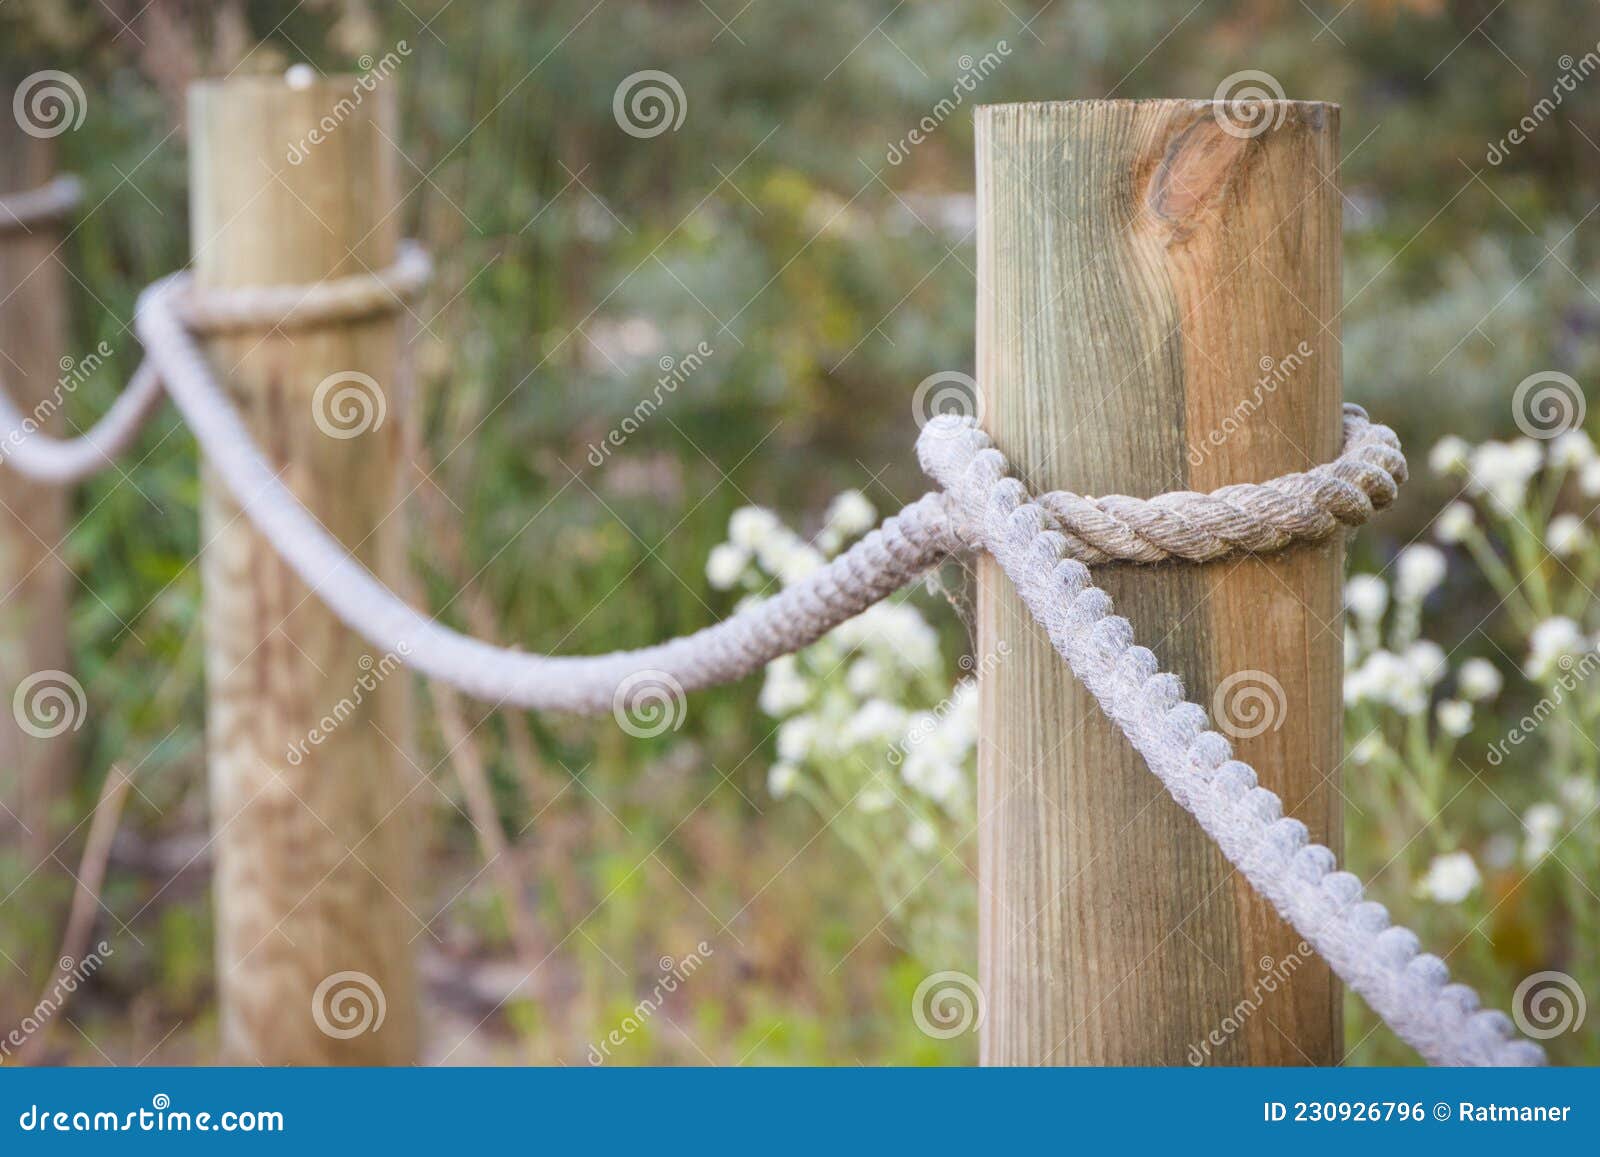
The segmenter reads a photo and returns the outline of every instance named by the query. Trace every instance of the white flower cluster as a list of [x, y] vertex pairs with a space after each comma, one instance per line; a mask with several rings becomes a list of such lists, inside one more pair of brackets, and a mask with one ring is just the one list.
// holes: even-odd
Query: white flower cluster
[[[939, 919], [924, 921], [921, 938], [926, 946], [929, 927], [951, 925], [949, 891], [961, 891], [966, 868], [953, 852], [971, 832], [974, 803], [977, 689], [969, 680], [952, 689], [936, 632], [912, 602], [884, 600], [798, 653], [769, 663], [758, 701], [762, 712], [777, 721], [776, 758], [767, 775], [773, 797], [797, 796], [810, 802], [861, 857], [900, 921], [916, 923], [915, 897], [945, 894]], [[715, 588], [744, 590], [748, 599], [804, 578], [877, 522], [874, 507], [861, 493], [849, 490], [831, 502], [815, 540], [807, 542], [767, 510], [750, 507], [737, 510], [730, 520], [728, 541], [715, 547], [708, 558], [707, 576]], [[952, 872], [952, 884], [920, 886], [937, 872]], [[917, 927], [910, 927], [913, 945], [920, 939]], [[944, 949], [926, 947], [931, 957]]]

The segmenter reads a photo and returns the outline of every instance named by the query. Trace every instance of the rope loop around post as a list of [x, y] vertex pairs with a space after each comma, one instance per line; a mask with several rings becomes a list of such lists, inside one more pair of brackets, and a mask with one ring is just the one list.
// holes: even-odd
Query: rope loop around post
[[17, 233], [30, 233], [42, 227], [58, 224], [72, 217], [81, 205], [83, 196], [82, 182], [76, 177], [69, 174], [58, 176], [38, 188], [15, 193], [0, 195], [0, 237]]

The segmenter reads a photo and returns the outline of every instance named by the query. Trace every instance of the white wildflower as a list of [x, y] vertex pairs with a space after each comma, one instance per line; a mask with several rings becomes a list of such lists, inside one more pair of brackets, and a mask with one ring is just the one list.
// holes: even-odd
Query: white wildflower
[[1350, 577], [1345, 586], [1345, 602], [1352, 614], [1361, 622], [1373, 623], [1382, 618], [1388, 604], [1388, 588], [1382, 579], [1375, 575], [1359, 574]]
[[1396, 564], [1396, 598], [1402, 601], [1419, 602], [1440, 585], [1446, 575], [1446, 561], [1444, 555], [1436, 548], [1424, 542], [1407, 547], [1399, 553]]
[[731, 543], [722, 543], [713, 548], [708, 557], [706, 568], [707, 577], [713, 588], [721, 590], [729, 589], [737, 583], [744, 572], [750, 560], [750, 556], [746, 550]]
[[1525, 498], [1528, 483], [1542, 466], [1542, 455], [1538, 443], [1525, 438], [1511, 443], [1486, 442], [1471, 453], [1469, 464], [1469, 482], [1472, 487], [1488, 496], [1502, 511], [1511, 512], [1520, 506]]
[[774, 660], [768, 665], [762, 690], [759, 697], [759, 705], [766, 714], [776, 717], [786, 715], [806, 705], [811, 695], [810, 685], [800, 672], [796, 656], [786, 655]]
[[775, 514], [764, 508], [751, 506], [740, 508], [732, 513], [729, 523], [729, 537], [732, 544], [750, 551], [755, 551], [767, 543], [774, 533], [780, 532], [787, 533]]
[[854, 695], [861, 698], [866, 698], [878, 693], [884, 682], [884, 673], [880, 663], [869, 657], [862, 657], [853, 662], [847, 672], [845, 681], [847, 689]]
[[1471, 855], [1465, 852], [1454, 852], [1435, 856], [1426, 874], [1417, 886], [1418, 894], [1439, 903], [1452, 904], [1460, 903], [1481, 884], [1481, 875]]
[[1442, 647], [1430, 640], [1420, 638], [1408, 646], [1402, 656], [1405, 662], [1424, 685], [1430, 688], [1442, 680], [1447, 670], [1447, 659]]
[[1473, 709], [1471, 704], [1462, 700], [1448, 699], [1440, 702], [1436, 709], [1436, 717], [1442, 732], [1450, 737], [1457, 738], [1463, 737], [1471, 731], [1473, 722]]
[[852, 489], [843, 492], [835, 497], [828, 507], [825, 520], [828, 528], [846, 540], [873, 528], [877, 520], [877, 514], [873, 505], [860, 491]]
[[1561, 434], [1550, 443], [1548, 451], [1548, 460], [1551, 465], [1562, 468], [1570, 468], [1581, 467], [1596, 459], [1595, 447], [1588, 434], [1582, 430], [1570, 430]]
[[1587, 818], [1600, 804], [1600, 790], [1594, 781], [1580, 775], [1570, 777], [1559, 786], [1558, 793], [1569, 812], [1579, 823]]
[[1530, 636], [1530, 653], [1523, 669], [1530, 679], [1543, 680], [1554, 674], [1558, 668], [1567, 670], [1571, 665], [1571, 658], [1585, 650], [1586, 641], [1577, 623], [1566, 616], [1556, 616], [1537, 624]]
[[864, 703], [845, 725], [842, 734], [846, 743], [852, 745], [876, 745], [887, 746], [905, 733], [907, 722], [907, 714], [904, 709], [883, 699], [874, 698]]
[[1530, 864], [1536, 863], [1551, 851], [1562, 824], [1562, 810], [1554, 803], [1542, 802], [1529, 807], [1522, 820], [1525, 836], [1523, 851], [1524, 861]]
[[1467, 503], [1456, 501], [1446, 506], [1436, 520], [1434, 527], [1435, 536], [1441, 543], [1454, 544], [1464, 541], [1471, 533], [1475, 525], [1475, 517], [1473, 509]]
[[1495, 665], [1486, 659], [1475, 657], [1463, 663], [1458, 673], [1457, 684], [1459, 693], [1469, 701], [1484, 702], [1494, 699], [1499, 693], [1503, 685], [1503, 678]]
[[1552, 518], [1546, 530], [1545, 543], [1550, 552], [1558, 558], [1569, 557], [1587, 545], [1590, 540], [1589, 531], [1581, 518], [1571, 514], [1563, 513]]
[[1585, 464], [1581, 469], [1579, 476], [1579, 485], [1584, 494], [1591, 496], [1600, 495], [1600, 459]]
[[788, 762], [802, 762], [814, 751], [818, 734], [818, 724], [815, 718], [808, 716], [798, 716], [782, 722], [777, 732], [777, 749], [780, 760]]
[[1427, 661], [1422, 655], [1409, 659], [1381, 649], [1368, 657], [1361, 667], [1347, 676], [1345, 684], [1346, 699], [1351, 702], [1370, 701], [1389, 705], [1406, 715], [1419, 715], [1427, 709], [1428, 690], [1418, 669], [1425, 669]]
[[932, 850], [937, 844], [937, 833], [931, 824], [923, 820], [918, 820], [911, 825], [908, 831], [908, 841], [914, 849], [924, 852]]
[[1380, 733], [1374, 731], [1352, 745], [1349, 754], [1349, 761], [1357, 767], [1369, 766], [1385, 752], [1387, 745]]
[[857, 799], [857, 806], [863, 812], [869, 814], [877, 814], [887, 810], [894, 803], [894, 793], [889, 789], [878, 782], [862, 789]]
[[1428, 461], [1431, 471], [1440, 475], [1448, 475], [1457, 473], [1465, 469], [1472, 446], [1456, 435], [1447, 435], [1436, 443], [1430, 452]]
[[902, 770], [902, 777], [908, 786], [941, 805], [951, 802], [965, 788], [965, 776], [962, 767], [941, 757], [940, 752], [926, 748], [917, 748], [910, 753]]
[[791, 763], [780, 762], [773, 765], [769, 771], [767, 782], [769, 792], [774, 798], [781, 799], [790, 795], [799, 781], [800, 775], [798, 768]]

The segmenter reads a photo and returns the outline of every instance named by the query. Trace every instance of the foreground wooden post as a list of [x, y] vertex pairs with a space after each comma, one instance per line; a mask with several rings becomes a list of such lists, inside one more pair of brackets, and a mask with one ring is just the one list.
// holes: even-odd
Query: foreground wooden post
[[[978, 365], [986, 427], [1030, 488], [1141, 495], [1266, 479], [1333, 458], [1340, 445], [1338, 107], [1298, 102], [1091, 101], [984, 107], [977, 112]], [[984, 560], [979, 595], [979, 654], [1011, 648], [981, 685], [980, 823], [981, 979], [989, 1003], [981, 1050], [985, 1064], [1330, 1064], [1341, 1056], [1338, 988], [1322, 963], [1229, 866], [1074, 681], [994, 564]], [[1340, 541], [1336, 541], [1265, 558], [1096, 570], [1141, 643], [1151, 647], [1317, 839], [1340, 848]]]
[[[224, 1053], [233, 1062], [395, 1064], [416, 1059], [416, 985], [410, 944], [419, 929], [409, 883], [421, 843], [414, 814], [416, 777], [407, 767], [407, 676], [339, 624], [244, 519], [218, 480], [206, 477], [202, 532], [207, 658], [209, 759], [216, 838], [217, 955]], [[321, 78], [303, 86], [253, 76], [196, 86], [191, 93], [193, 244], [197, 288], [302, 284], [381, 269], [395, 258], [398, 225], [391, 87], [360, 94], [351, 77]], [[219, 336], [207, 348], [259, 443], [326, 528], [393, 586], [404, 563], [397, 485], [404, 407], [395, 392], [398, 341], [394, 317], [383, 316], [293, 330]]]
[[[66, 615], [67, 570], [60, 556], [68, 495], [62, 487], [31, 484], [0, 461], [0, 698], [0, 832], [16, 832], [30, 870], [56, 847], [56, 811], [67, 788], [76, 727], [82, 725], [82, 702], [67, 674]], [[66, 364], [65, 272], [57, 252], [64, 229], [60, 224], [36, 224], [25, 230], [0, 221], [0, 376], [18, 411], [34, 420], [46, 432], [59, 434], [68, 393], [77, 386], [76, 363]], [[53, 140], [25, 132], [19, 117], [0, 115], [0, 194], [37, 190], [55, 176]], [[19, 688], [32, 677], [35, 694], [63, 692], [56, 705], [39, 699], [36, 706], [47, 712], [62, 707], [61, 716], [30, 714], [24, 702], [21, 718], [12, 706]], [[8, 100], [14, 85], [0, 86]]]

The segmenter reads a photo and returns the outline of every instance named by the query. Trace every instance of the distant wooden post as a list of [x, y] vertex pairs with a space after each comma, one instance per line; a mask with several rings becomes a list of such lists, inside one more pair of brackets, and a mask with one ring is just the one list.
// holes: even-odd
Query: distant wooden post
[[[26, 730], [13, 707], [15, 694], [28, 678], [67, 667], [66, 620], [67, 570], [59, 552], [65, 528], [68, 493], [60, 487], [33, 485], [0, 463], [0, 711], [0, 832], [16, 832], [31, 869], [50, 853], [59, 838], [55, 814], [67, 789], [75, 737], [73, 727], [83, 722], [77, 705], [61, 716], [23, 716], [36, 726]], [[47, 432], [59, 434], [66, 391], [60, 382], [77, 383], [61, 360], [67, 352], [64, 269], [57, 252], [64, 229], [58, 223], [9, 228], [0, 221], [0, 376], [18, 411], [34, 419]], [[54, 141], [25, 132], [9, 110], [0, 117], [0, 193], [13, 194], [40, 188], [56, 175]], [[34, 684], [40, 691], [66, 691], [58, 705], [66, 709], [73, 690], [64, 678], [48, 676]], [[8, 101], [14, 85], [0, 86]]]
[[[1031, 488], [1140, 495], [1265, 479], [1330, 459], [1340, 447], [1340, 210], [1337, 106], [1296, 102], [1233, 104], [1169, 100], [987, 106], [977, 111], [978, 365], [986, 428]], [[980, 823], [981, 979], [989, 1003], [981, 1050], [985, 1064], [1334, 1064], [1342, 1053], [1338, 989], [1322, 963], [1229, 866], [1072, 678], [996, 567], [985, 559], [979, 591], [979, 653], [1011, 648], [981, 685]], [[1256, 559], [1096, 570], [1141, 643], [1152, 647], [1318, 840], [1340, 848], [1341, 542]]]
[[[408, 765], [408, 678], [338, 622], [253, 529], [219, 481], [207, 475], [202, 524], [210, 770], [216, 839], [217, 960], [224, 1055], [231, 1061], [269, 1064], [401, 1064], [417, 1058], [417, 994], [411, 943], [419, 929], [411, 883], [420, 849], [415, 774]], [[294, 86], [274, 78], [249, 77], [196, 85], [191, 92], [193, 251], [198, 288], [299, 284], [382, 269], [396, 256], [399, 223], [392, 82], [364, 92], [353, 77], [330, 77]], [[207, 349], [260, 444], [321, 522], [369, 567], [397, 586], [404, 561], [398, 489], [404, 405], [395, 392], [398, 346], [395, 318], [384, 316], [299, 329], [218, 336]]]

